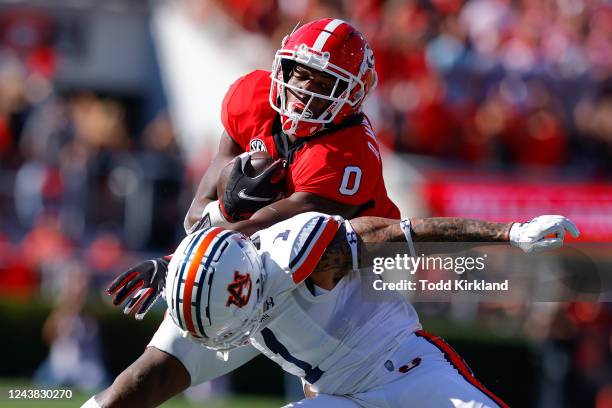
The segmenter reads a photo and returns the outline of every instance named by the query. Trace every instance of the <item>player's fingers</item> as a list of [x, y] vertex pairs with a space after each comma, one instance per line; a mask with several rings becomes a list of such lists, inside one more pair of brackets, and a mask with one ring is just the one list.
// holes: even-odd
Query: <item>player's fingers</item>
[[531, 236], [532, 240], [536, 241], [549, 235], [553, 234], [557, 234], [564, 229], [559, 225], [557, 221], [549, 219], [539, 225], [539, 228], [533, 231]]
[[228, 183], [232, 181], [237, 175], [241, 175], [244, 174], [243, 169], [244, 168], [242, 155], [237, 157], [233, 160], [233, 162], [232, 169], [229, 176], [228, 181]]
[[261, 178], [275, 177], [277, 172], [281, 172], [284, 170], [283, 165], [283, 161], [282, 159], [278, 159], [267, 167], [266, 168], [262, 173], [255, 177], [253, 178], [258, 178], [263, 179]]
[[142, 320], [146, 314], [153, 306], [159, 298], [161, 294], [161, 292], [154, 296], [153, 290], [142, 303], [135, 315], [136, 320]]
[[552, 230], [557, 227], [566, 230], [574, 237], [578, 237], [580, 233], [576, 225], [572, 221], [561, 215], [548, 215], [544, 216], [541, 216], [534, 219], [540, 222], [540, 226], [543, 230], [538, 234], [538, 237], [543, 237], [550, 234], [556, 231]]
[[153, 292], [153, 288], [140, 288], [136, 293], [127, 303], [124, 309], [124, 314], [128, 315], [131, 314], [140, 307], [140, 306], [149, 296]]
[[247, 163], [251, 161], [251, 155], [255, 152], [244, 152], [237, 156], [232, 172], [239, 172], [240, 174], [244, 174], [244, 169]]
[[244, 174], [242, 160], [240, 156], [236, 157], [233, 164], [232, 169], [227, 180], [226, 188], [225, 189], [224, 196], [230, 194], [235, 188], [238, 182]]
[[285, 177], [287, 173], [287, 170], [285, 166], [285, 162], [284, 160], [280, 160], [280, 166], [277, 170], [272, 176], [270, 180], [271, 183], [276, 184], [280, 183]]
[[563, 228], [571, 234], [573, 238], [578, 238], [580, 234], [580, 232], [577, 226], [570, 220], [566, 218], [564, 218], [560, 223]]
[[140, 300], [143, 294], [146, 290], [145, 288], [141, 288], [132, 296], [128, 299], [124, 307], [124, 314], [129, 314], [131, 309], [133, 309], [134, 305]]
[[539, 241], [531, 246], [527, 252], [534, 252], [534, 253], [543, 251], [548, 250], [559, 248], [563, 245], [563, 238], [547, 238]]
[[132, 269], [131, 269], [123, 273], [116, 278], [110, 283], [106, 289], [106, 293], [109, 295], [113, 295], [119, 289], [125, 285], [136, 276], [138, 275], [138, 272]]
[[134, 279], [130, 281], [118, 291], [113, 300], [113, 305], [117, 306], [122, 303], [138, 289], [144, 285], [144, 281], [141, 279]]

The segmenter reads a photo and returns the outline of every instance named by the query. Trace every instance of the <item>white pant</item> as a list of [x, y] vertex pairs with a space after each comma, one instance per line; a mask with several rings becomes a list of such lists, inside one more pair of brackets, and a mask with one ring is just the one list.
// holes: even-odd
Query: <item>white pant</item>
[[206, 348], [192, 340], [183, 337], [181, 332], [173, 322], [169, 314], [166, 314], [163, 321], [151, 340], [148, 345], [158, 349], [176, 357], [184, 366], [189, 374], [192, 386], [215, 379], [236, 369], [252, 359], [260, 353], [251, 345], [244, 346], [233, 350], [229, 353], [228, 362], [216, 358], [217, 352]]
[[[442, 340], [429, 335], [420, 331], [415, 337], [410, 339], [404, 350], [400, 350], [398, 358], [393, 358], [393, 370], [388, 382], [365, 392], [343, 396], [322, 394], [310, 399], [305, 399], [289, 404], [284, 408], [355, 408], [359, 407], [394, 408], [404, 407], [467, 408], [491, 408], [504, 407], [503, 402], [494, 402], [495, 397], [487, 391], [480, 390], [481, 386], [468, 370], [459, 356]], [[406, 363], [403, 374], [397, 369]], [[408, 360], [401, 362], [402, 351]]]

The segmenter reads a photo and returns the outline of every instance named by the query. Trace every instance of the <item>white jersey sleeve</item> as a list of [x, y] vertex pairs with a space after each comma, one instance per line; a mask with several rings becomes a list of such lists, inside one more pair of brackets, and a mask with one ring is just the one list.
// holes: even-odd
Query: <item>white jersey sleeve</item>
[[343, 217], [314, 212], [308, 212], [297, 215], [258, 232], [254, 234], [251, 238], [258, 247], [269, 279], [267, 286], [274, 285], [273, 293], [278, 294], [285, 291], [290, 291], [306, 279], [314, 270], [325, 250], [335, 236], [344, 221]]

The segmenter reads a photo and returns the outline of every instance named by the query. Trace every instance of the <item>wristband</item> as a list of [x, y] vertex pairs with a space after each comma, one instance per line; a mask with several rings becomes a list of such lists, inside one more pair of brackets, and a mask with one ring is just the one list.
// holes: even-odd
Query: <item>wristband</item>
[[409, 252], [411, 257], [415, 257], [416, 255], [412, 238], [412, 233], [411, 222], [409, 218], [405, 218], [400, 221], [400, 227], [402, 230], [406, 238], [408, 245]]
[[220, 201], [216, 200], [209, 203], [205, 208], [200, 219], [204, 219], [208, 215], [210, 219], [210, 226], [216, 226], [222, 223], [227, 223], [228, 219], [222, 214], [220, 207]]
[[516, 222], [514, 223], [513, 223], [509, 231], [508, 238], [509, 236], [509, 242], [511, 245], [516, 247], [520, 247], [520, 229], [521, 223]]
[[184, 224], [185, 230], [188, 235], [204, 227], [216, 226], [222, 223], [229, 222], [223, 215], [220, 209], [220, 200], [215, 200], [217, 201], [212, 201], [207, 204], [202, 213], [200, 220], [194, 224], [189, 228], [187, 228], [188, 222], [186, 216]]
[[358, 245], [357, 236], [353, 228], [347, 219], [344, 223], [346, 232], [346, 238], [351, 250], [352, 260], [352, 267], [354, 271], [358, 271]]

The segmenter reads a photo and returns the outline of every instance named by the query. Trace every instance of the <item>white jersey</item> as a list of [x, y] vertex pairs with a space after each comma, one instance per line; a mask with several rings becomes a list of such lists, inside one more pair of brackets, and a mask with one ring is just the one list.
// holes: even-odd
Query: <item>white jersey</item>
[[215, 357], [215, 352], [184, 336], [168, 314], [148, 345], [175, 356], [187, 370], [193, 385], [216, 378], [244, 364], [260, 352], [279, 364], [285, 370], [302, 378], [318, 396], [288, 406], [348, 408], [367, 407], [403, 408], [407, 406], [431, 407], [450, 406], [465, 408], [507, 406], [477, 381], [465, 363], [442, 339], [421, 330], [416, 313], [410, 304], [394, 292], [389, 293], [374, 291], [371, 284], [376, 277], [370, 270], [353, 271], [344, 276], [332, 290], [316, 294], [317, 287], [307, 286], [306, 279], [313, 271], [327, 247], [345, 220], [318, 213], [306, 213], [277, 224], [254, 235], [253, 239], [262, 258], [266, 278], [263, 289], [265, 308], [261, 331], [249, 340], [251, 344], [231, 350], [224, 361]]
[[263, 329], [251, 339], [251, 343], [264, 354], [279, 364], [285, 370], [304, 379], [316, 391], [329, 394], [350, 394], [368, 389], [385, 381], [375, 370], [420, 326], [416, 312], [407, 301], [394, 293], [373, 291], [372, 280], [378, 278], [369, 270], [353, 271], [344, 276], [332, 290], [315, 296], [304, 281], [310, 275], [344, 220], [340, 217], [311, 212], [293, 217], [255, 234], [253, 239], [259, 249], [267, 275], [264, 291], [266, 302]]

